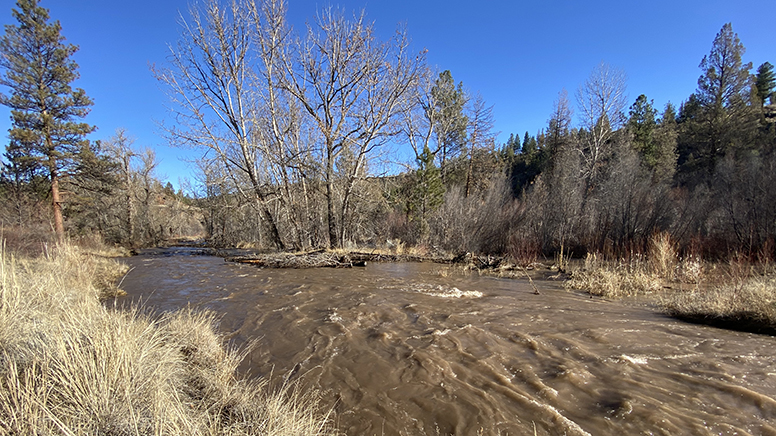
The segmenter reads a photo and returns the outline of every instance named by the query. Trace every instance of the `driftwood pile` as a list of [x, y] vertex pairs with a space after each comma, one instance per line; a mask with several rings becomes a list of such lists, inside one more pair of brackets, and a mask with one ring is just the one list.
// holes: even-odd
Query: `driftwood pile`
[[226, 261], [249, 264], [261, 267], [274, 268], [318, 268], [322, 267], [337, 268], [350, 268], [354, 266], [365, 266], [365, 262], [353, 261], [348, 255], [344, 255], [322, 251], [296, 254], [292, 253], [276, 253], [260, 254], [245, 256], [241, 256], [225, 257]]
[[260, 267], [275, 268], [319, 268], [323, 267], [338, 268], [365, 267], [368, 262], [414, 262], [431, 261], [449, 263], [450, 259], [434, 259], [415, 256], [357, 252], [350, 252], [345, 254], [320, 250], [310, 252], [300, 253], [270, 253], [241, 256], [225, 256], [226, 261], [256, 265]]
[[361, 267], [366, 266], [367, 262], [429, 262], [464, 265], [464, 269], [498, 273], [519, 272], [521, 276], [527, 270], [533, 269], [533, 266], [522, 267], [515, 264], [505, 257], [478, 255], [470, 253], [463, 253], [452, 258], [432, 257], [377, 253], [356, 252], [340, 253], [323, 250], [316, 250], [311, 252], [297, 253], [268, 253], [234, 256], [225, 256], [225, 261], [249, 264], [269, 268], [342, 268]]

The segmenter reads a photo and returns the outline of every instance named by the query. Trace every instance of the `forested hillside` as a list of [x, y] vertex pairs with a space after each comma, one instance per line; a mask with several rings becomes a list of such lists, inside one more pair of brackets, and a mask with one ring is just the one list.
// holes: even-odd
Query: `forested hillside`
[[[171, 117], [161, 128], [167, 142], [201, 150], [196, 179], [177, 192], [156, 177], [154, 150], [140, 150], [124, 130], [101, 142], [84, 139], [95, 128], [83, 122], [92, 104], [84, 90], [71, 88], [79, 67], [69, 58], [78, 48], [64, 43], [59, 26], [35, 9], [15, 13], [19, 26], [7, 26], [1, 43], [3, 103], [11, 108], [13, 122], [2, 163], [0, 221], [5, 229], [27, 229], [42, 239], [96, 234], [107, 242], [131, 246], [153, 245], [174, 237], [199, 236], [220, 247], [245, 243], [281, 251], [406, 243], [424, 250], [466, 251], [527, 257], [597, 251], [615, 255], [643, 251], [651, 235], [666, 231], [682, 249], [711, 257], [732, 254], [773, 257], [776, 232], [776, 98], [773, 66], [767, 61], [755, 69], [745, 61], [745, 48], [730, 24], [725, 24], [711, 43], [709, 53], [687, 53], [701, 60], [697, 90], [680, 102], [656, 109], [649, 97], [627, 87], [627, 73], [602, 62], [575, 91], [560, 90], [546, 126], [538, 132], [514, 132], [505, 144], [497, 144], [492, 107], [447, 72], [427, 65], [424, 51], [413, 51], [406, 32], [399, 28], [392, 39], [383, 42], [363, 15], [348, 16], [334, 9], [323, 9], [304, 32], [294, 33], [286, 22], [283, 0], [241, 0], [225, 6], [210, 0], [187, 16], [167, 62], [152, 71], [170, 97]], [[40, 41], [36, 48], [23, 41]]]

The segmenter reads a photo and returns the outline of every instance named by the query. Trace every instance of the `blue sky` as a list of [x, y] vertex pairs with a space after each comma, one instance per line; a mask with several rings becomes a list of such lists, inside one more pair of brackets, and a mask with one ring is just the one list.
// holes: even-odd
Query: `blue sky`
[[[535, 133], [546, 125], [554, 101], [561, 90], [567, 88], [570, 98], [596, 65], [603, 61], [627, 72], [628, 99], [631, 103], [643, 92], [661, 110], [669, 100], [678, 105], [696, 89], [700, 61], [709, 51], [715, 35], [726, 22], [730, 22], [747, 50], [744, 59], [755, 67], [766, 61], [776, 64], [775, 1], [593, 1], [545, 1], [541, 2], [490, 0], [469, 1], [449, 0], [289, 0], [289, 21], [299, 31], [321, 6], [333, 5], [349, 12], [364, 9], [383, 39], [389, 37], [400, 22], [406, 25], [415, 50], [428, 49], [427, 62], [441, 71], [447, 69], [472, 93], [480, 92], [488, 104], [493, 105], [499, 142], [505, 142], [510, 133]], [[80, 66], [81, 79], [75, 85], [84, 88], [95, 104], [86, 121], [99, 127], [91, 139], [107, 139], [121, 126], [136, 139], [136, 148], [155, 147], [160, 162], [158, 174], [177, 186], [180, 177], [191, 177], [192, 169], [179, 159], [193, 156], [191, 151], [167, 147], [154, 122], [167, 118], [165, 95], [149, 71], [149, 64], [164, 65], [168, 46], [178, 40], [180, 14], [187, 15], [189, 0], [145, 0], [123, 1], [89, 0], [41, 0], [41, 5], [50, 9], [51, 17], [62, 22], [62, 34], [81, 49], [74, 57]], [[4, 0], [0, 9], [0, 24], [13, 24], [11, 9], [16, 2]], [[0, 131], [6, 132], [10, 126], [8, 109], [0, 106]]]

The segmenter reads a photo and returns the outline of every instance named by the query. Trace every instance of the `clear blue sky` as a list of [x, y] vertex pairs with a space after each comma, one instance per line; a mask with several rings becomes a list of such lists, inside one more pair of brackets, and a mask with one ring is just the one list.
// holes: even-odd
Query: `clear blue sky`
[[[428, 49], [427, 62], [441, 71], [447, 69], [473, 93], [480, 92], [489, 105], [493, 105], [500, 143], [505, 141], [510, 133], [535, 133], [545, 126], [558, 92], [565, 88], [572, 99], [576, 90], [596, 65], [602, 61], [625, 71], [628, 77], [628, 101], [633, 102], [639, 94], [646, 94], [660, 110], [669, 101], [678, 105], [696, 90], [701, 58], [708, 53], [715, 35], [726, 22], [730, 22], [747, 50], [743, 61], [753, 63], [754, 68], [766, 61], [776, 64], [776, 0], [731, 2], [715, 0], [669, 1], [583, 1], [427, 0], [289, 0], [289, 20], [295, 29], [302, 29], [305, 21], [312, 18], [319, 7], [331, 5], [350, 11], [364, 9], [384, 40], [401, 23], [405, 23], [416, 50]], [[84, 88], [96, 104], [86, 121], [99, 127], [91, 139], [107, 139], [121, 126], [136, 139], [135, 147], [154, 147], [160, 160], [159, 174], [177, 186], [179, 177], [191, 177], [192, 171], [179, 157], [192, 156], [190, 151], [166, 147], [154, 121], [166, 119], [166, 97], [149, 71], [148, 64], [164, 64], [168, 46], [178, 40], [179, 14], [187, 15], [189, 0], [41, 0], [41, 5], [48, 8], [53, 19], [60, 20], [66, 40], [81, 47], [74, 59], [80, 64], [81, 79], [75, 85]], [[0, 24], [12, 24], [11, 10], [16, 1], [3, 0], [0, 15]], [[6, 132], [10, 126], [8, 109], [0, 106], [0, 131]]]

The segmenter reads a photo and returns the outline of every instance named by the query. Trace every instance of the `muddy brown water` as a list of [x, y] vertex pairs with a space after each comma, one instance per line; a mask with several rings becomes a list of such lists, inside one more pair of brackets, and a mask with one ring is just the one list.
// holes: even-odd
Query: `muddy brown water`
[[387, 263], [352, 269], [275, 270], [224, 262], [220, 257], [193, 255], [190, 249], [153, 250], [126, 260], [133, 268], [122, 284], [130, 298], [158, 311], [174, 310], [189, 305], [207, 308], [222, 315], [221, 328], [238, 345], [257, 339], [259, 344], [243, 364], [250, 376], [271, 377], [276, 384], [288, 379], [320, 390], [325, 406], [335, 409], [337, 427], [346, 435], [634, 435], [776, 435], [776, 338], [684, 323], [667, 317], [643, 304], [605, 301], [563, 290], [557, 282], [537, 282], [542, 295], [535, 295], [528, 281], [466, 275], [432, 263]]

